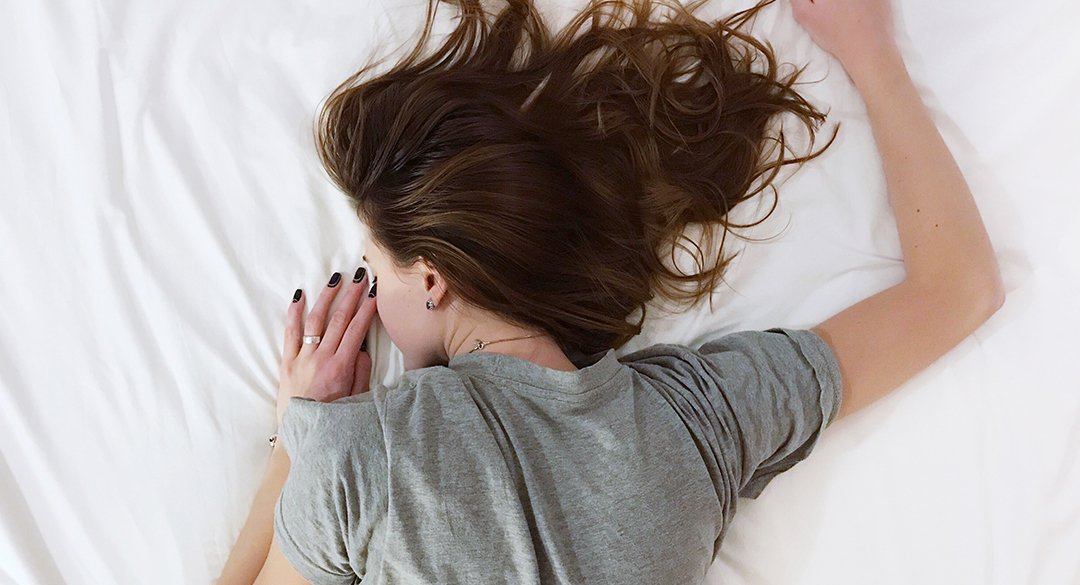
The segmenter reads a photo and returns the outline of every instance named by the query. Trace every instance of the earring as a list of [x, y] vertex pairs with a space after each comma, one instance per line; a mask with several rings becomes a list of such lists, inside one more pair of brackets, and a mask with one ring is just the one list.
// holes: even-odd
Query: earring
[[428, 298], [425, 304], [425, 305], [428, 310], [434, 310], [435, 306], [432, 300], [433, 299]]

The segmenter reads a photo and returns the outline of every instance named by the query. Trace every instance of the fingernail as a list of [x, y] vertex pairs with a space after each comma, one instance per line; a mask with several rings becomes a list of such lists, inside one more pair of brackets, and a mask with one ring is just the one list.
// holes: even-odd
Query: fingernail
[[298, 302], [301, 297], [302, 293], [302, 290], [298, 288], [295, 292], [293, 296], [292, 302], [294, 303]]
[[368, 296], [369, 298], [377, 296], [376, 295], [376, 291], [377, 283], [376, 283], [374, 284], [373, 284], [369, 292]]
[[334, 272], [329, 281], [328, 286], [332, 288], [336, 286], [339, 283], [341, 276], [339, 272]]
[[359, 267], [354, 275], [353, 282], [356, 283], [360, 282], [366, 274], [366, 269], [363, 267]]

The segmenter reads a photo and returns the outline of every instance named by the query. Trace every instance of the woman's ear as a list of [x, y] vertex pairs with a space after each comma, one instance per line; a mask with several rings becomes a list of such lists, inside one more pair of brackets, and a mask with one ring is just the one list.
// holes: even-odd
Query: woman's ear
[[435, 267], [426, 259], [420, 256], [420, 272], [424, 288], [426, 292], [436, 306], [440, 304], [448, 288], [446, 281]]

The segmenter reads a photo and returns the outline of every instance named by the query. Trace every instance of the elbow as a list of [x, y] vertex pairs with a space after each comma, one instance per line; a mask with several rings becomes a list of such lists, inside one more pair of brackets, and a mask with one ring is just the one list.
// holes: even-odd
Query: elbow
[[994, 273], [992, 277], [975, 280], [969, 289], [969, 297], [978, 310], [982, 322], [986, 321], [1004, 305], [1006, 295], [1004, 286], [1001, 279], [1000, 273]]
[[976, 293], [981, 302], [985, 318], [988, 319], [1004, 305], [1006, 294], [1002, 276], [995, 257], [991, 256], [990, 265], [981, 278], [975, 278], [976, 286]]
[[977, 275], [971, 274], [963, 276], [954, 274], [951, 278], [939, 279], [932, 285], [927, 285], [925, 280], [917, 281], [915, 286], [931, 297], [940, 297], [944, 294], [956, 309], [956, 315], [964, 314], [969, 330], [973, 330], [991, 318], [1004, 304], [1006, 295], [1000, 272], [993, 272], [989, 276], [985, 274]]
[[[972, 289], [968, 289], [958, 297], [953, 296], [958, 308], [956, 314], [963, 324], [959, 326], [968, 334], [973, 333], [981, 327], [1003, 306], [1005, 297], [1004, 289], [992, 283], [983, 282], [982, 286]], [[966, 309], [959, 309], [966, 306]]]
[[984, 305], [984, 316], [988, 319], [1004, 305], [1006, 295], [1003, 287], [998, 286], [990, 291]]

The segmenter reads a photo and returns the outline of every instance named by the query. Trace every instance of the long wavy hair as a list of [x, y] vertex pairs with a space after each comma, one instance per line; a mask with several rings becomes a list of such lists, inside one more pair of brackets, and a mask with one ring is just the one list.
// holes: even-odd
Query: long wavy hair
[[[837, 136], [813, 154], [785, 158], [785, 135], [770, 123], [789, 113], [808, 128], [810, 148], [825, 116], [792, 88], [805, 66], [782, 78], [771, 44], [755, 38], [744, 27], [770, 0], [711, 23], [693, 15], [705, 0], [684, 5], [675, 0], [593, 0], [553, 36], [531, 0], [504, 0], [499, 13], [486, 13], [480, 0], [446, 0], [459, 8], [459, 22], [439, 47], [425, 57], [439, 0], [429, 0], [426, 23], [417, 46], [388, 71], [364, 80], [365, 75], [382, 61], [370, 61], [329, 94], [316, 120], [315, 139], [320, 159], [333, 181], [350, 198], [359, 219], [399, 268], [408, 268], [420, 255], [435, 265], [459, 299], [523, 327], [548, 332], [568, 355], [590, 354], [621, 346], [641, 331], [647, 304], [656, 294], [695, 305], [714, 290], [730, 260], [722, 250], [727, 232], [760, 224], [776, 209], [778, 193], [773, 183], [782, 166], [807, 161], [821, 154]], [[774, 202], [765, 217], [747, 225], [728, 221], [728, 211], [771, 186]], [[688, 275], [673, 261], [676, 247], [689, 251], [699, 270]], [[714, 260], [683, 232], [690, 223], [700, 224], [702, 241], [717, 252]], [[656, 5], [670, 9], [655, 19]]]

